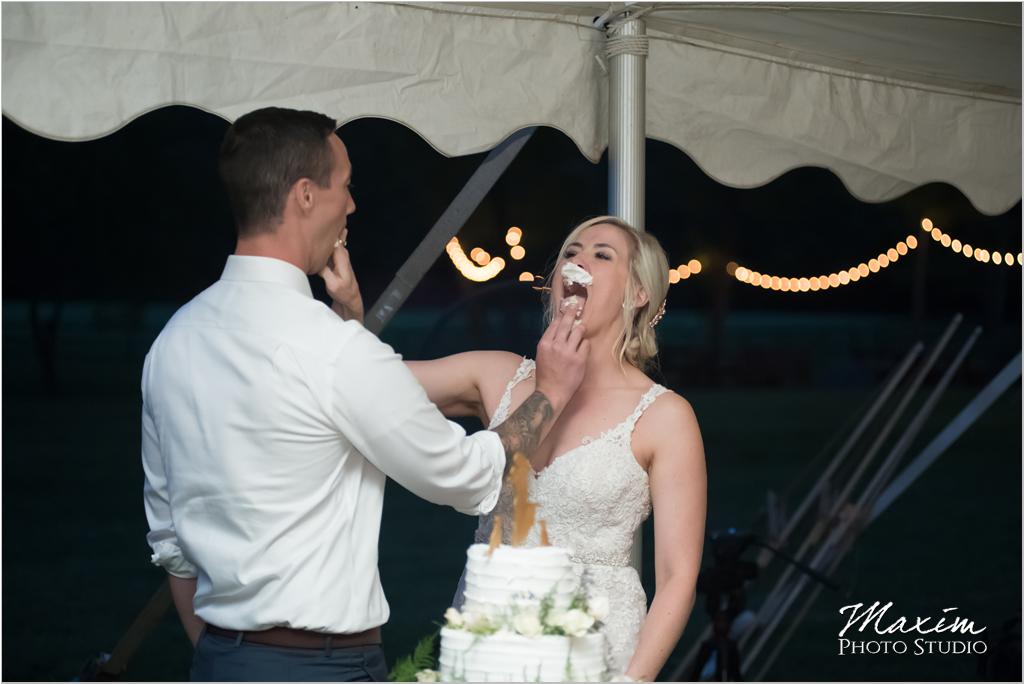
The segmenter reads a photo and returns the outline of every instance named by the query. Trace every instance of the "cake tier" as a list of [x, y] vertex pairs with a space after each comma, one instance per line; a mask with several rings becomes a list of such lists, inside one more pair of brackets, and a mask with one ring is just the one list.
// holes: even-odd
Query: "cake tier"
[[556, 547], [521, 548], [502, 545], [488, 555], [488, 545], [475, 543], [467, 550], [467, 560], [463, 612], [476, 612], [488, 615], [503, 612], [513, 605], [538, 605], [542, 599], [550, 596], [555, 607], [566, 609], [579, 588], [580, 580], [574, 569], [567, 549]]
[[524, 682], [601, 681], [605, 680], [604, 637], [602, 633], [589, 634], [579, 637], [551, 636], [525, 637], [517, 634], [500, 632], [489, 636], [479, 636], [466, 631], [441, 628], [440, 675], [441, 681], [496, 682]]

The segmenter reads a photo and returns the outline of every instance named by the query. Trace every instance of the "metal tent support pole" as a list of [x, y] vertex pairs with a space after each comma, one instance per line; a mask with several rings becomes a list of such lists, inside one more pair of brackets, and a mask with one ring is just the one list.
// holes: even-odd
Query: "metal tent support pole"
[[[642, 231], [645, 227], [646, 66], [648, 50], [645, 21], [627, 14], [608, 27], [607, 35], [607, 51], [610, 75], [609, 110], [609, 167], [608, 192], [609, 214], [617, 216]], [[635, 534], [631, 558], [632, 564], [639, 574], [642, 570], [642, 525]]]
[[1019, 352], [1014, 358], [922, 451], [888, 486], [874, 503], [867, 521], [872, 522], [898, 497], [956, 440], [1013, 384], [1021, 378], [1021, 353]]
[[648, 45], [645, 21], [627, 16], [609, 27], [607, 43], [610, 71], [609, 114], [609, 181], [608, 185], [609, 213], [619, 217], [642, 231], [645, 227], [645, 206], [646, 68]]
[[450, 241], [455, 236], [534, 133], [535, 128], [531, 127], [515, 132], [490, 152], [462, 189], [399, 270], [384, 292], [371, 308], [365, 319], [365, 328], [378, 335], [395, 314]]

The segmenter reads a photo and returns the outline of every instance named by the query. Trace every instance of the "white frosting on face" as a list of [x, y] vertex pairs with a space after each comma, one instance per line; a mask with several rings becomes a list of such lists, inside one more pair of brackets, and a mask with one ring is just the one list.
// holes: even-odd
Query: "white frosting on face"
[[593, 283], [593, 277], [585, 270], [576, 264], [567, 261], [562, 268], [562, 275], [564, 280], [567, 285], [577, 283], [586, 287]]

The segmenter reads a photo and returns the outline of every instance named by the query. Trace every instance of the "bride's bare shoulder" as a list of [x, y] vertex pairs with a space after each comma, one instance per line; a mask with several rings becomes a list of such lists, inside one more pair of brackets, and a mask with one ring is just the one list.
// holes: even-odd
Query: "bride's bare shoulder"
[[649, 467], [656, 454], [671, 451], [683, 445], [703, 445], [697, 418], [692, 406], [688, 400], [676, 392], [670, 390], [660, 394], [645, 411], [641, 420], [637, 424], [633, 442], [638, 448], [638, 456], [642, 455], [645, 467]]

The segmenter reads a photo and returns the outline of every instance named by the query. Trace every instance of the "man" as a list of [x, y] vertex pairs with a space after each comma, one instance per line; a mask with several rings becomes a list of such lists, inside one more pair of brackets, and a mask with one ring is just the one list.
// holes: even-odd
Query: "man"
[[167, 570], [176, 608], [196, 649], [191, 677], [196, 680], [383, 680], [386, 674], [379, 629], [390, 615], [377, 572], [377, 548], [385, 476], [423, 498], [474, 515], [490, 511], [498, 497], [503, 473], [514, 451], [530, 451], [540, 442], [582, 380], [585, 344], [570, 312], [548, 330], [537, 351], [537, 392], [499, 428], [470, 435], [443, 418], [396, 354], [358, 323], [362, 311], [343, 311], [344, 320], [312, 297], [307, 276], [324, 272], [332, 256], [346, 259], [347, 217], [356, 210], [349, 188], [353, 168], [332, 119], [316, 113], [270, 108], [244, 115], [227, 132], [220, 152], [220, 171], [236, 220], [238, 240], [219, 281], [181, 308], [166, 325], [147, 355], [142, 377], [144, 496], [154, 562]]

